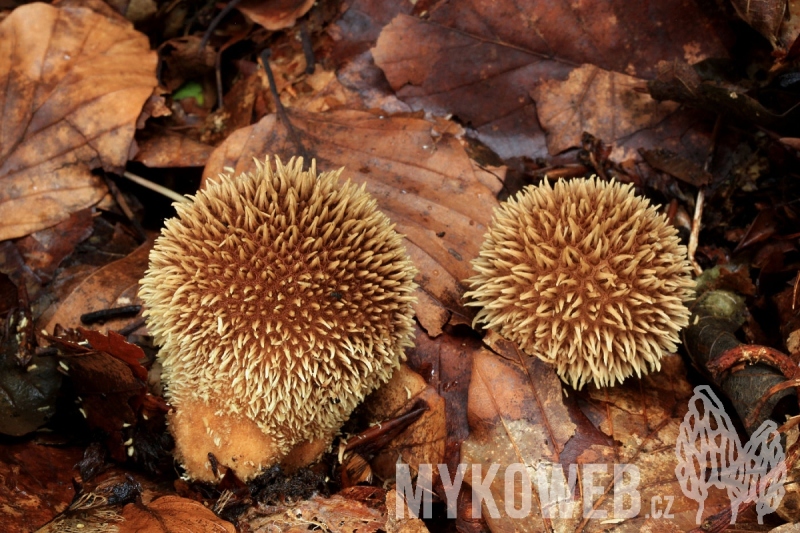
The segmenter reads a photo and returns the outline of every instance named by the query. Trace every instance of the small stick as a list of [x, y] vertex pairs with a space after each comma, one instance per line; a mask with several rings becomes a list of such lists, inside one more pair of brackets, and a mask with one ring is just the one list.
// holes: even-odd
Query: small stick
[[198, 55], [202, 50], [206, 46], [213, 32], [219, 25], [226, 15], [227, 16], [242, 0], [231, 0], [210, 23], [208, 28], [204, 34], [200, 43], [198, 51]]
[[691, 231], [687, 248], [688, 250], [688, 257], [694, 269], [696, 275], [701, 275], [703, 271], [702, 269], [695, 259], [695, 254], [698, 246], [699, 238], [699, 234], [701, 227], [701, 222], [704, 204], [704, 188], [700, 187], [698, 191], [695, 209], [692, 221]]
[[141, 243], [147, 240], [147, 236], [144, 229], [136, 218], [126, 199], [112, 179], [111, 179], [106, 176], [105, 179], [106, 184], [110, 192], [128, 220], [131, 224], [136, 233]]
[[270, 90], [276, 105], [276, 111], [280, 120], [287, 129], [290, 140], [295, 144], [298, 152], [304, 159], [309, 160], [308, 155], [288, 117], [288, 115], [280, 99], [275, 81], [274, 76], [268, 61], [271, 55], [271, 50], [268, 48], [262, 52], [261, 56], [262, 64], [268, 79]]
[[136, 315], [141, 311], [142, 307], [140, 304], [100, 310], [84, 314], [80, 316], [80, 319], [83, 324], [88, 325], [99, 322], [103, 322], [107, 320]]
[[169, 198], [177, 202], [184, 203], [192, 202], [190, 199], [175, 192], [170, 189], [145, 179], [126, 170], [122, 175], [134, 182]]
[[145, 318], [139, 318], [122, 328], [117, 331], [121, 336], [128, 337], [132, 333], [138, 329], [145, 325]]
[[299, 25], [300, 36], [304, 55], [307, 65], [305, 71], [306, 74], [313, 74], [315, 70], [315, 58], [311, 41], [308, 31], [306, 21], [302, 20]]

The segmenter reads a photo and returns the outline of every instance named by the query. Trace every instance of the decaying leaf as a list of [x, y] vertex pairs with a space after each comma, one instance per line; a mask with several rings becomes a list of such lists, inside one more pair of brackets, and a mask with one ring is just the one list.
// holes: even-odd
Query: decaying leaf
[[71, 481], [74, 474], [72, 468], [80, 459], [83, 452], [82, 448], [69, 447], [65, 448], [44, 445], [31, 441], [21, 443], [0, 445], [0, 514], [4, 533], [28, 533], [43, 525], [68, 507], [75, 494], [75, 490]]
[[777, 38], [781, 24], [787, 12], [787, 7], [789, 3], [785, 0], [732, 0], [731, 3], [740, 17], [752, 27], [766, 38], [775, 49], [779, 46]]
[[648, 95], [635, 90], [644, 86], [644, 80], [599, 68], [593, 65], [583, 65], [570, 72], [566, 80], [547, 80], [535, 86], [530, 94], [537, 103], [537, 111], [540, 123], [547, 133], [547, 141], [549, 152], [554, 155], [567, 149], [580, 146], [582, 133], [587, 132], [609, 143], [619, 141], [641, 129], [653, 127], [678, 108], [677, 104], [670, 102], [657, 102]]
[[[147, 242], [125, 257], [107, 265], [94, 272], [80, 283], [63, 302], [59, 303], [55, 312], [44, 327], [45, 331], [52, 332], [57, 324], [67, 327], [77, 327], [80, 323], [80, 316], [88, 312], [141, 303], [137, 295], [139, 281], [147, 268], [149, 253], [152, 243]], [[128, 323], [130, 318], [110, 320], [98, 328], [104, 331], [118, 329]]]
[[155, 54], [150, 51], [147, 37], [133, 30], [131, 24], [79, 7], [56, 8], [42, 2], [20, 6], [0, 23], [0, 78], [6, 88], [1, 98], [4, 111], [0, 123], [0, 240], [18, 237], [54, 225], [76, 211], [94, 204], [105, 194], [105, 185], [90, 172], [96, 168], [118, 172], [127, 161], [137, 117], [155, 85]]
[[[290, 133], [275, 115], [269, 115], [253, 126], [238, 130], [213, 152], [204, 171], [204, 180], [222, 173], [224, 167], [233, 168], [236, 174], [255, 169], [254, 159], [263, 160], [266, 155], [277, 155], [284, 161], [297, 154], [316, 159], [317, 168], [324, 171], [345, 167], [343, 178], [363, 183], [377, 201], [379, 207], [395, 224], [398, 232], [405, 235], [407, 250], [420, 272], [416, 280], [419, 284], [417, 317], [426, 330], [437, 333], [446, 322], [470, 322], [471, 313], [463, 307], [461, 281], [469, 277], [471, 272], [469, 261], [477, 255], [482, 238], [497, 202], [495, 196], [502, 184], [500, 179], [473, 167], [459, 141], [444, 130], [448, 123], [434, 123], [414, 118], [388, 118], [363, 112], [343, 111], [318, 114], [294, 111], [289, 116], [295, 133]], [[293, 142], [293, 135], [300, 137], [302, 148]]]
[[252, 533], [272, 533], [276, 531], [284, 531], [296, 533], [308, 531], [328, 531], [332, 533], [376, 533], [384, 528], [386, 521], [386, 511], [372, 508], [359, 501], [343, 497], [339, 494], [328, 498], [316, 497], [287, 506], [278, 507], [274, 512], [268, 514], [260, 513], [250, 513], [245, 519]]
[[210, 533], [235, 533], [236, 529], [232, 524], [217, 517], [213, 512], [196, 501], [169, 495], [156, 499], [148, 504], [130, 503], [123, 508], [122, 515], [124, 521], [118, 524], [118, 533], [137, 533], [141, 532], [164, 533], [181, 533], [191, 531]]
[[403, 365], [393, 373], [392, 379], [365, 400], [364, 404], [371, 421], [377, 423], [402, 415], [421, 399], [429, 407], [419, 419], [381, 449], [377, 456], [371, 462], [373, 470], [381, 479], [394, 479], [396, 472], [395, 466], [399, 459], [410, 466], [412, 472], [418, 472], [420, 464], [442, 464], [444, 457], [446, 436], [445, 417], [445, 402], [437, 393], [434, 388], [430, 387], [419, 374]]
[[297, 18], [302, 17], [312, 6], [315, 0], [282, 0], [266, 2], [262, 0], [243, 0], [237, 7], [237, 9], [252, 19], [256, 23], [269, 30], [279, 30], [293, 26]]
[[547, 155], [542, 132], [536, 124], [534, 103], [528, 93], [542, 80], [564, 80], [575, 65], [590, 64], [602, 69], [645, 79], [652, 77], [655, 65], [659, 59], [683, 59], [692, 63], [708, 57], [723, 57], [727, 55], [719, 36], [720, 26], [707, 17], [694, 3], [662, 2], [644, 9], [623, 1], [556, 4], [527, 0], [522, 2], [501, 1], [489, 3], [474, 1], [436, 4], [425, 19], [400, 14], [384, 28], [372, 52], [376, 63], [383, 71], [400, 98], [414, 108], [442, 114], [452, 113], [475, 128], [483, 141], [502, 157], [518, 156], [539, 157]]
[[[471, 435], [463, 444], [462, 462], [481, 466], [480, 480], [485, 480], [493, 462], [500, 465], [488, 487], [497, 505], [497, 514], [493, 518], [484, 504], [483, 513], [492, 530], [543, 531], [602, 531], [612, 522], [616, 531], [631, 532], [664, 527], [657, 531], [686, 531], [695, 526], [696, 503], [683, 495], [674, 474], [676, 462], [674, 443], [692, 391], [686, 379], [686, 370], [678, 356], [664, 358], [661, 372], [611, 388], [571, 392], [565, 398], [553, 370], [538, 361], [521, 358], [515, 348], [491, 335], [488, 341], [501, 356], [485, 351], [474, 357], [469, 403]], [[638, 485], [642, 507], [630, 516], [614, 516], [614, 465], [636, 465], [641, 477]], [[504, 499], [504, 471], [514, 463], [524, 465], [520, 473], [527, 472], [518, 486], [531, 491], [531, 510], [523, 519], [511, 517]], [[670, 511], [673, 516], [667, 521], [650, 516], [649, 503], [664, 495], [672, 496]], [[557, 479], [564, 479], [564, 488], [570, 484], [570, 468], [575, 468], [575, 485], [561, 506], [556, 502]], [[714, 493], [706, 502], [706, 516], [729, 506], [727, 495]], [[520, 509], [522, 493], [517, 488], [514, 507]], [[541, 492], [540, 478], [550, 492]], [[586, 517], [585, 505], [596, 515]], [[472, 481], [472, 473], [468, 470], [464, 481]], [[624, 502], [623, 508], [630, 510], [630, 502]], [[622, 484], [631, 481], [623, 475]]]

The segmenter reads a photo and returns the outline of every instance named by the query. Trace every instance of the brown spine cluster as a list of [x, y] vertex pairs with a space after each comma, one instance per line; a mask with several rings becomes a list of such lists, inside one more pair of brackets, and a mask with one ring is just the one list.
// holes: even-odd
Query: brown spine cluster
[[245, 416], [273, 440], [282, 455], [301, 441], [330, 438], [365, 395], [387, 380], [404, 356], [403, 349], [412, 345], [414, 268], [407, 256], [401, 237], [364, 188], [351, 183], [337, 184], [340, 171], [317, 174], [314, 164], [306, 172], [299, 158], [275, 167], [259, 164], [256, 172], [233, 177], [225, 176], [198, 193], [191, 203], [175, 205], [179, 216], [168, 221], [151, 254], [150, 267], [141, 284], [140, 295], [145, 302], [149, 329], [159, 346], [168, 398], [178, 411], [188, 401], [214, 406], [218, 415]]
[[679, 329], [687, 325], [690, 312], [683, 303], [693, 295], [693, 283], [685, 246], [680, 245], [676, 229], [644, 198], [635, 195], [632, 186], [592, 179], [559, 180], [553, 188], [546, 179], [539, 187], [529, 187], [498, 208], [478, 258], [473, 261], [474, 276], [467, 281], [472, 290], [464, 296], [473, 299], [468, 305], [481, 307], [474, 321], [517, 343], [527, 353], [554, 364], [560, 377], [578, 389], [588, 382], [608, 387], [632, 375], [660, 369], [661, 356], [676, 350]]

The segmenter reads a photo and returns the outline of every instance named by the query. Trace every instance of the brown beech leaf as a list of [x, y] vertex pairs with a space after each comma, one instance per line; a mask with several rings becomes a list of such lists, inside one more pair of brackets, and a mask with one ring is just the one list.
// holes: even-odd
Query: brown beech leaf
[[118, 533], [137, 533], [141, 532], [156, 533], [182, 533], [192, 531], [208, 533], [235, 533], [236, 529], [232, 524], [217, 517], [213, 512], [196, 501], [176, 496], [168, 495], [157, 499], [147, 504], [132, 503], [125, 506], [122, 512], [123, 522], [116, 524]]
[[49, 521], [68, 506], [75, 495], [75, 491], [72, 480], [74, 474], [73, 467], [82, 457], [83, 448], [65, 448], [41, 445], [33, 441], [12, 444], [6, 443], [0, 447], [0, 507], [0, 522], [4, 533], [29, 533]]
[[528, 93], [540, 81], [565, 79], [571, 70], [580, 64], [591, 64], [599, 68], [645, 79], [652, 78], [657, 60], [678, 58], [692, 63], [706, 58], [728, 56], [720, 36], [723, 26], [707, 16], [695, 2], [667, 1], [642, 7], [621, 0], [562, 3], [531, 0], [486, 2], [469, 0], [456, 3], [441, 2], [431, 9], [425, 20], [400, 14], [383, 30], [371, 54], [400, 98], [414, 108], [442, 114], [452, 113], [476, 129], [481, 139], [501, 156], [548, 156], [542, 132], [537, 125], [535, 107]]
[[381, 479], [393, 479], [396, 474], [396, 464], [399, 458], [410, 467], [412, 472], [418, 472], [420, 464], [441, 464], [444, 459], [446, 437], [445, 416], [445, 402], [432, 386], [427, 385], [422, 377], [404, 364], [394, 372], [389, 382], [382, 386], [364, 402], [371, 423], [377, 423], [405, 414], [419, 399], [427, 403], [428, 409], [422, 416], [386, 445], [371, 462], [373, 470]]
[[201, 167], [205, 165], [213, 147], [192, 139], [187, 136], [167, 130], [154, 131], [137, 135], [138, 152], [133, 159], [151, 168], [188, 167]]
[[[56, 324], [71, 328], [80, 325], [80, 316], [89, 312], [142, 303], [138, 298], [138, 283], [147, 268], [150, 248], [152, 243], [147, 241], [129, 255], [105, 266], [94, 272], [76, 286], [65, 300], [57, 304], [57, 310], [50, 318], [44, 329], [51, 333]], [[130, 318], [110, 320], [101, 325], [91, 326], [104, 332], [114, 329], [118, 329], [130, 322]]]
[[635, 90], [645, 85], [644, 81], [634, 77], [602, 69], [592, 65], [584, 65], [571, 71], [565, 81], [553, 79], [542, 82], [532, 89], [531, 94], [536, 103], [540, 123], [547, 133], [547, 141], [549, 152], [554, 155], [571, 148], [580, 146], [582, 133], [587, 132], [608, 143], [616, 142], [642, 129], [655, 126], [678, 108], [678, 104], [671, 102], [658, 102], [649, 95]]
[[[604, 389], [591, 387], [579, 392], [569, 389], [567, 395], [552, 369], [542, 362], [521, 353], [512, 345], [491, 333], [486, 338], [498, 354], [485, 350], [474, 356], [469, 401], [469, 414], [472, 433], [462, 447], [462, 462], [480, 466], [482, 480], [493, 463], [501, 466], [489, 487], [500, 514], [491, 517], [485, 504], [482, 513], [493, 531], [603, 531], [615, 523], [614, 531], [686, 531], [695, 528], [696, 502], [684, 496], [675, 474], [676, 461], [675, 442], [693, 390], [686, 379], [686, 370], [679, 356], [669, 356], [662, 360], [662, 371], [640, 379], [629, 379], [623, 385]], [[538, 474], [543, 473], [549, 481], [554, 471], [562, 472], [568, 480], [570, 465], [577, 465], [577, 481], [570, 515], [564, 517], [556, 507], [550, 507], [550, 517], [543, 513], [549, 499], [538, 490]], [[614, 466], [635, 465], [641, 476], [638, 486], [641, 508], [633, 517], [614, 517]], [[526, 490], [531, 491], [531, 511], [523, 518], [512, 518], [506, 510], [504, 470], [514, 463], [522, 463], [532, 483]], [[730, 506], [725, 492], [711, 490], [705, 502], [704, 518]], [[590, 480], [596, 494], [590, 495], [584, 477], [586, 465], [595, 465], [600, 471]], [[591, 495], [590, 509], [607, 515], [585, 518], [583, 505]], [[665, 511], [666, 497], [670, 497], [670, 518], [651, 516], [651, 510]], [[520, 509], [518, 477], [514, 508]], [[631, 502], [626, 498], [622, 508], [630, 510]], [[463, 479], [473, 480], [469, 470]]]
[[246, 15], [256, 23], [268, 30], [274, 31], [288, 28], [294, 25], [297, 19], [307, 13], [314, 4], [315, 0], [273, 0], [265, 2], [264, 0], [243, 0], [236, 8]]
[[150, 51], [147, 37], [133, 29], [129, 23], [101, 15], [86, 8], [70, 7], [59, 8], [41, 3], [20, 6], [0, 23], [0, 79], [5, 87], [0, 100], [3, 113], [0, 119], [0, 240], [19, 237], [53, 225], [67, 218], [70, 213], [95, 204], [106, 193], [103, 181], [90, 173], [95, 167], [118, 172], [127, 161], [138, 115], [157, 82], [155, 76], [156, 55]]
[[[338, 111], [317, 114], [291, 110], [290, 119], [308, 157], [316, 159], [319, 170], [332, 170], [345, 166], [343, 178], [366, 184], [366, 188], [376, 199], [380, 208], [396, 225], [397, 231], [405, 235], [408, 252], [420, 272], [416, 278], [419, 284], [417, 316], [425, 329], [435, 336], [447, 322], [469, 322], [472, 313], [463, 307], [461, 281], [471, 276], [470, 260], [476, 256], [497, 201], [495, 195], [502, 183], [499, 179], [473, 166], [460, 142], [446, 131], [452, 124], [405, 117], [380, 117], [366, 112]], [[269, 115], [251, 127], [238, 130], [213, 152], [204, 171], [204, 181], [219, 174], [228, 166], [237, 174], [255, 169], [254, 158], [263, 161], [265, 156], [278, 155], [284, 162], [299, 153], [284, 126], [274, 115]]]

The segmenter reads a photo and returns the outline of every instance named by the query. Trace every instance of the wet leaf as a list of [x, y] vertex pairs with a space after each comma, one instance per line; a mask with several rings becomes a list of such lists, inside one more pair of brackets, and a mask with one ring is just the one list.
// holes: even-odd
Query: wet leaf
[[[376, 199], [379, 207], [395, 223], [398, 232], [405, 235], [408, 252], [420, 272], [416, 279], [419, 284], [417, 316], [424, 328], [435, 335], [447, 321], [468, 322], [473, 313], [464, 308], [461, 296], [465, 290], [460, 282], [471, 275], [470, 259], [476, 256], [496, 202], [495, 195], [501, 184], [500, 178], [473, 167], [459, 141], [445, 129], [449, 123], [433, 123], [416, 118], [382, 117], [363, 112], [342, 111], [320, 114], [292, 111], [290, 119], [308, 157], [316, 159], [319, 170], [332, 170], [345, 166], [343, 178], [366, 184], [367, 189]], [[285, 161], [301, 152], [275, 115], [268, 115], [254, 126], [238, 130], [214, 151], [204, 171], [204, 181], [217, 175], [226, 167], [233, 168], [235, 174], [256, 169], [253, 161], [275, 153]]]
[[570, 72], [566, 80], [548, 80], [538, 84], [530, 94], [536, 102], [540, 123], [547, 133], [548, 152], [555, 155], [567, 149], [580, 146], [582, 134], [586, 132], [609, 143], [619, 141], [642, 129], [655, 126], [677, 109], [678, 105], [670, 102], [660, 103], [636, 90], [644, 86], [644, 80], [627, 75], [601, 69], [592, 65], [583, 65]]
[[155, 85], [155, 54], [150, 52], [147, 37], [133, 30], [129, 23], [78, 7], [57, 8], [40, 2], [19, 7], [0, 23], [0, 78], [6, 88], [1, 99], [4, 110], [0, 127], [0, 240], [22, 236], [65, 220], [71, 213], [97, 203], [105, 193], [105, 185], [90, 171], [97, 168], [118, 172], [127, 161], [137, 117]]
[[199, 502], [176, 496], [167, 495], [157, 499], [146, 505], [135, 503], [129, 504], [124, 507], [122, 513], [123, 521], [117, 525], [119, 533], [137, 533], [141, 532], [164, 533], [183, 533], [189, 531], [195, 531], [207, 533], [235, 533], [236, 529], [231, 523], [221, 520]]

